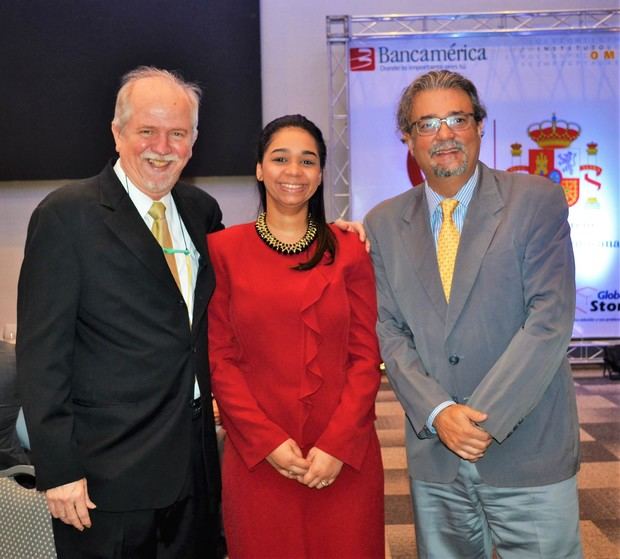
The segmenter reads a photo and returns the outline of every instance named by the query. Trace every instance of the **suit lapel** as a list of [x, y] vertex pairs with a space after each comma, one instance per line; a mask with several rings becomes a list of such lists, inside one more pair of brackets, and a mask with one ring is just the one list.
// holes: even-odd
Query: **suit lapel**
[[199, 265], [201, 269], [205, 264], [204, 260], [206, 256], [205, 251], [205, 236], [204, 225], [200, 226], [204, 221], [204, 215], [202, 219], [197, 211], [196, 206], [191, 204], [176, 188], [172, 190], [172, 195], [176, 205], [179, 214], [190, 236], [195, 247], [200, 255], [200, 260]]
[[413, 202], [402, 214], [403, 224], [401, 231], [401, 236], [408, 259], [412, 264], [415, 272], [442, 321], [445, 319], [447, 306], [441, 285], [437, 262], [436, 251], [431, 229], [427, 203], [423, 186], [415, 187]]
[[480, 182], [473, 196], [467, 211], [466, 218], [461, 235], [455, 267], [451, 296], [446, 325], [446, 337], [453, 328], [464, 307], [472, 289], [486, 253], [494, 236], [501, 219], [501, 213], [504, 203], [499, 193], [495, 179], [486, 166], [481, 165], [481, 175]]
[[196, 205], [192, 204], [191, 202], [179, 189], [175, 188], [172, 193], [179, 214], [190, 236], [195, 247], [200, 255], [196, 275], [196, 281], [194, 293], [194, 303], [192, 323], [192, 328], [195, 332], [199, 323], [206, 310], [211, 291], [214, 284], [212, 269], [208, 265], [209, 261], [206, 249], [206, 245], [205, 216], [201, 216]]
[[105, 220], [106, 225], [146, 268], [165, 285], [179, 291], [164, 258], [160, 247], [148, 229], [117, 177], [111, 165], [108, 165], [100, 177], [100, 199], [102, 205], [113, 210]]

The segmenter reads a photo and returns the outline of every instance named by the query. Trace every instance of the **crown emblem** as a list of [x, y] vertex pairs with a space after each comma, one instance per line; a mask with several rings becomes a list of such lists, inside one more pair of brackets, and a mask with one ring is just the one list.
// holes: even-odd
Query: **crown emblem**
[[522, 154], [522, 144], [516, 142], [510, 145], [511, 151], [511, 155], [516, 157], [517, 156], [521, 156]]
[[597, 155], [598, 151], [598, 144], [595, 142], [591, 142], [587, 144], [587, 154], [590, 155]]
[[568, 148], [572, 142], [578, 138], [581, 132], [581, 128], [578, 124], [560, 120], [558, 120], [554, 112], [550, 121], [548, 120], [537, 123], [531, 124], [527, 129], [528, 136], [541, 148], [554, 149]]

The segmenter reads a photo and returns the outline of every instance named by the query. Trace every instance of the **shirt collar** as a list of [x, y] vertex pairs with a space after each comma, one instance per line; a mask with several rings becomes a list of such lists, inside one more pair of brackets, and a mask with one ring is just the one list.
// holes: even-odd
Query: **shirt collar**
[[[114, 171], [140, 214], [144, 219], [148, 214], [148, 212], [153, 204], [154, 200], [137, 188], [128, 177], [122, 167], [120, 157], [114, 166]], [[174, 218], [172, 214], [176, 214], [176, 208], [173, 202], [171, 192], [169, 192], [159, 200], [166, 206], [167, 213], [166, 217], [169, 222]]]
[[[467, 182], [460, 188], [453, 198], [459, 201], [459, 205], [465, 212], [471, 200], [480, 175], [479, 165], [476, 165], [474, 172]], [[429, 215], [432, 216], [441, 202], [445, 197], [438, 194], [430, 187], [427, 181], [425, 181], [424, 186], [429, 212]]]

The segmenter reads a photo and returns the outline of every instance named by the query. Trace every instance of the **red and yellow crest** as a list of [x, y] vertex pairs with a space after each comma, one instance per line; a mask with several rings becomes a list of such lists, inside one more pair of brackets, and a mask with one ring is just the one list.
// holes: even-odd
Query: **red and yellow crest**
[[580, 177], [571, 176], [576, 170], [584, 173], [583, 179], [600, 190], [601, 183], [591, 176], [589, 172], [594, 172], [597, 177], [601, 174], [602, 168], [595, 164], [595, 158], [598, 153], [598, 145], [594, 142], [588, 143], [586, 151], [587, 163], [579, 165], [577, 151], [570, 149], [571, 145], [581, 135], [581, 127], [576, 123], [559, 120], [554, 113], [551, 119], [529, 125], [527, 129], [528, 136], [537, 144], [537, 148], [528, 150], [528, 158], [527, 165], [520, 164], [522, 153], [522, 145], [516, 141], [510, 145], [511, 155], [514, 164], [507, 169], [510, 172], [523, 172], [547, 177], [554, 182], [562, 186], [569, 206], [576, 204], [580, 195]]
[[579, 196], [579, 178], [563, 178], [561, 181], [561, 185], [563, 189], [569, 206], [573, 206], [578, 200]]

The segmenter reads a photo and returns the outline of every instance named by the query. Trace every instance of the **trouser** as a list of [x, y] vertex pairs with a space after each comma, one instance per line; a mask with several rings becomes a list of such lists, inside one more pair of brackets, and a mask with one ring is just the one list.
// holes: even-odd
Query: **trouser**
[[58, 559], [185, 559], [192, 556], [193, 541], [192, 498], [187, 497], [183, 500], [161, 509], [115, 512], [99, 511], [95, 509], [90, 511], [92, 526], [81, 532], [57, 519], [53, 519], [53, 527]]
[[30, 461], [19, 441], [16, 430], [16, 422], [18, 417], [20, 405], [6, 405], [0, 402], [0, 471], [20, 464], [29, 464]]
[[583, 558], [579, 534], [578, 496], [575, 477], [557, 483], [534, 487], [493, 487], [482, 482], [475, 464], [462, 460], [456, 480], [449, 484], [412, 481], [412, 487], [418, 555], [420, 559], [491, 559], [493, 548], [500, 559], [579, 559]]
[[192, 429], [192, 471], [188, 475], [189, 490], [182, 493], [185, 497], [169, 506], [159, 509], [113, 512], [94, 509], [89, 512], [93, 526], [81, 532], [57, 519], [52, 519], [57, 554], [59, 559], [190, 559], [194, 557], [214, 559], [222, 556], [222, 542], [219, 516], [208, 512], [206, 497], [206, 483], [202, 453], [202, 425], [200, 409], [195, 408]]

